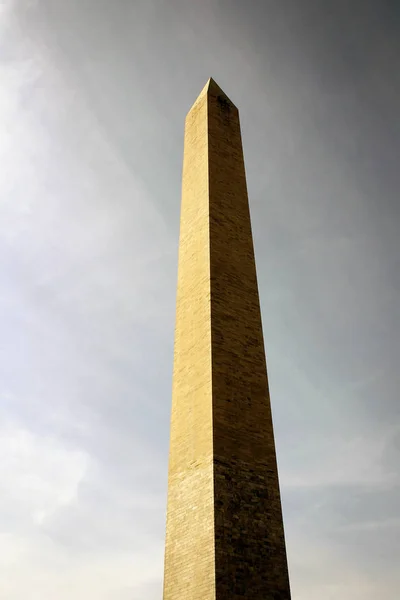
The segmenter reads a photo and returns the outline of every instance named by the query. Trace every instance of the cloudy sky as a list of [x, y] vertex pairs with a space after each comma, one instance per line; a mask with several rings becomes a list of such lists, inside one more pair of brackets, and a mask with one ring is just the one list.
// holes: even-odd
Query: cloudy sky
[[184, 115], [211, 75], [240, 109], [274, 417], [293, 598], [297, 600], [398, 600], [400, 548], [400, 317], [399, 164], [400, 142], [400, 15], [398, 3], [382, 0], [201, 0], [1, 0], [0, 11], [0, 600], [161, 600], [176, 276]]

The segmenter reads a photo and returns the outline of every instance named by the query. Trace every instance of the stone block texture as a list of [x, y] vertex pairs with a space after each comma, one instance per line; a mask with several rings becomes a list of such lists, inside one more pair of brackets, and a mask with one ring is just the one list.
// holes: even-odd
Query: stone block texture
[[290, 592], [283, 523], [254, 253], [238, 110], [211, 78], [186, 117], [185, 130], [173, 382], [164, 581], [164, 600], [290, 600]]

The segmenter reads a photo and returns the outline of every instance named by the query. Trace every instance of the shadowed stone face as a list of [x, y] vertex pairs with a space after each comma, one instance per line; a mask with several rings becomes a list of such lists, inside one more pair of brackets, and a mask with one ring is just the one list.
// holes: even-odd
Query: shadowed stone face
[[290, 600], [290, 593], [277, 468], [249, 209], [238, 110], [214, 82], [210, 79], [186, 118], [185, 135], [175, 345], [164, 587], [164, 600], [224, 600], [245, 598], [249, 600]]

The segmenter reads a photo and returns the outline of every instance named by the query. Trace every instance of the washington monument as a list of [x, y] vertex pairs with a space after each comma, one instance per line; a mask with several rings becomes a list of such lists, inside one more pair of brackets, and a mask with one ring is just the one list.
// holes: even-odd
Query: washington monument
[[211, 78], [186, 116], [185, 129], [174, 361], [163, 600], [291, 600], [274, 438], [249, 208], [238, 110]]

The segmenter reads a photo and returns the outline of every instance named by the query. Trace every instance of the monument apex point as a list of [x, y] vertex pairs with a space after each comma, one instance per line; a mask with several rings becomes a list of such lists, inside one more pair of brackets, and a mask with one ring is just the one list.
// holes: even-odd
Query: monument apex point
[[221, 98], [227, 103], [234, 109], [237, 110], [237, 108], [231, 100], [215, 81], [212, 77], [210, 77], [201, 91], [196, 100], [190, 109], [188, 113], [189, 114], [193, 108], [199, 104], [204, 98], [212, 96]]

